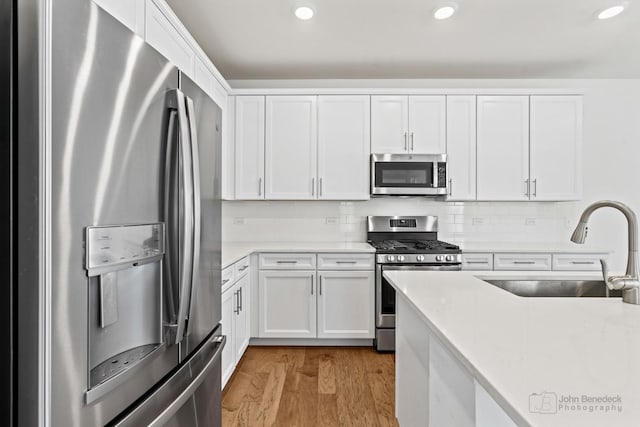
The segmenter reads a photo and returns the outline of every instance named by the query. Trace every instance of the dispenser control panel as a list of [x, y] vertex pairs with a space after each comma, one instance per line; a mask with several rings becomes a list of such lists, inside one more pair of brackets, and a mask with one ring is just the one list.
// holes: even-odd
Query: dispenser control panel
[[151, 224], [103, 226], [91, 226], [86, 228], [85, 237], [85, 246], [86, 254], [85, 267], [91, 276], [111, 270], [118, 270], [133, 265], [155, 261], [162, 257], [165, 251], [164, 223], [153, 223]]

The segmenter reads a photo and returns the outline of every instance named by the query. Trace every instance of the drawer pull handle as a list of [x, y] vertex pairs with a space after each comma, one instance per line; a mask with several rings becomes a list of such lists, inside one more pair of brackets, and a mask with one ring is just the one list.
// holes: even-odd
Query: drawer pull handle
[[571, 263], [575, 265], [591, 265], [595, 264], [595, 261], [572, 261]]
[[248, 265], [244, 265], [244, 266], [239, 268], [239, 272], [240, 270], [241, 272], [246, 270], [249, 266]]
[[222, 285], [223, 285], [230, 281], [230, 279], [226, 279], [222, 280]]
[[336, 264], [355, 264], [358, 262], [356, 261], [336, 261]]
[[278, 260], [277, 263], [280, 264], [295, 264], [298, 262], [294, 260], [292, 261], [288, 261]]
[[468, 261], [465, 263], [470, 264], [487, 264], [490, 262], [486, 261]]
[[535, 261], [513, 261], [513, 264], [524, 265], [531, 265], [535, 264]]

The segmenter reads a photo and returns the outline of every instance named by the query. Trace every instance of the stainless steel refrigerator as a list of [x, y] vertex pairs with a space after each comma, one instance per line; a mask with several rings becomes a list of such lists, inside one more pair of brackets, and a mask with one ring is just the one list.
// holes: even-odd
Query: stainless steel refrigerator
[[88, 0], [60, 0], [52, 3], [51, 98], [50, 203], [50, 330], [48, 384], [51, 426], [217, 426], [221, 424], [220, 355], [226, 339], [220, 335], [220, 246], [221, 224], [220, 181], [221, 110], [199, 87], [142, 40]]

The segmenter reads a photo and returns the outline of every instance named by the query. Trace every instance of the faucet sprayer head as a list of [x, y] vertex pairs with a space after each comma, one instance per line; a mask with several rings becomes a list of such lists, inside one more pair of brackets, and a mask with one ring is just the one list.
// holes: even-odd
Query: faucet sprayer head
[[587, 224], [586, 222], [580, 221], [576, 227], [571, 237], [571, 241], [575, 243], [582, 244], [584, 243], [586, 238], [588, 229]]

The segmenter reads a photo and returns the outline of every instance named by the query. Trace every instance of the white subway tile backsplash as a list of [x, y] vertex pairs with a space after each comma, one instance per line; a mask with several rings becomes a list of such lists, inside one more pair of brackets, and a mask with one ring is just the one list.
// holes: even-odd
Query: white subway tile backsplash
[[[346, 202], [324, 201], [223, 201], [223, 241], [364, 241], [366, 237], [366, 215], [435, 215], [439, 217], [439, 238], [455, 243], [496, 241], [501, 242], [518, 242], [563, 241], [567, 239], [567, 219], [572, 213], [572, 207], [562, 203], [535, 203], [444, 202], [418, 198], [379, 198], [368, 201]], [[238, 218], [243, 218], [244, 224], [235, 223]]]

